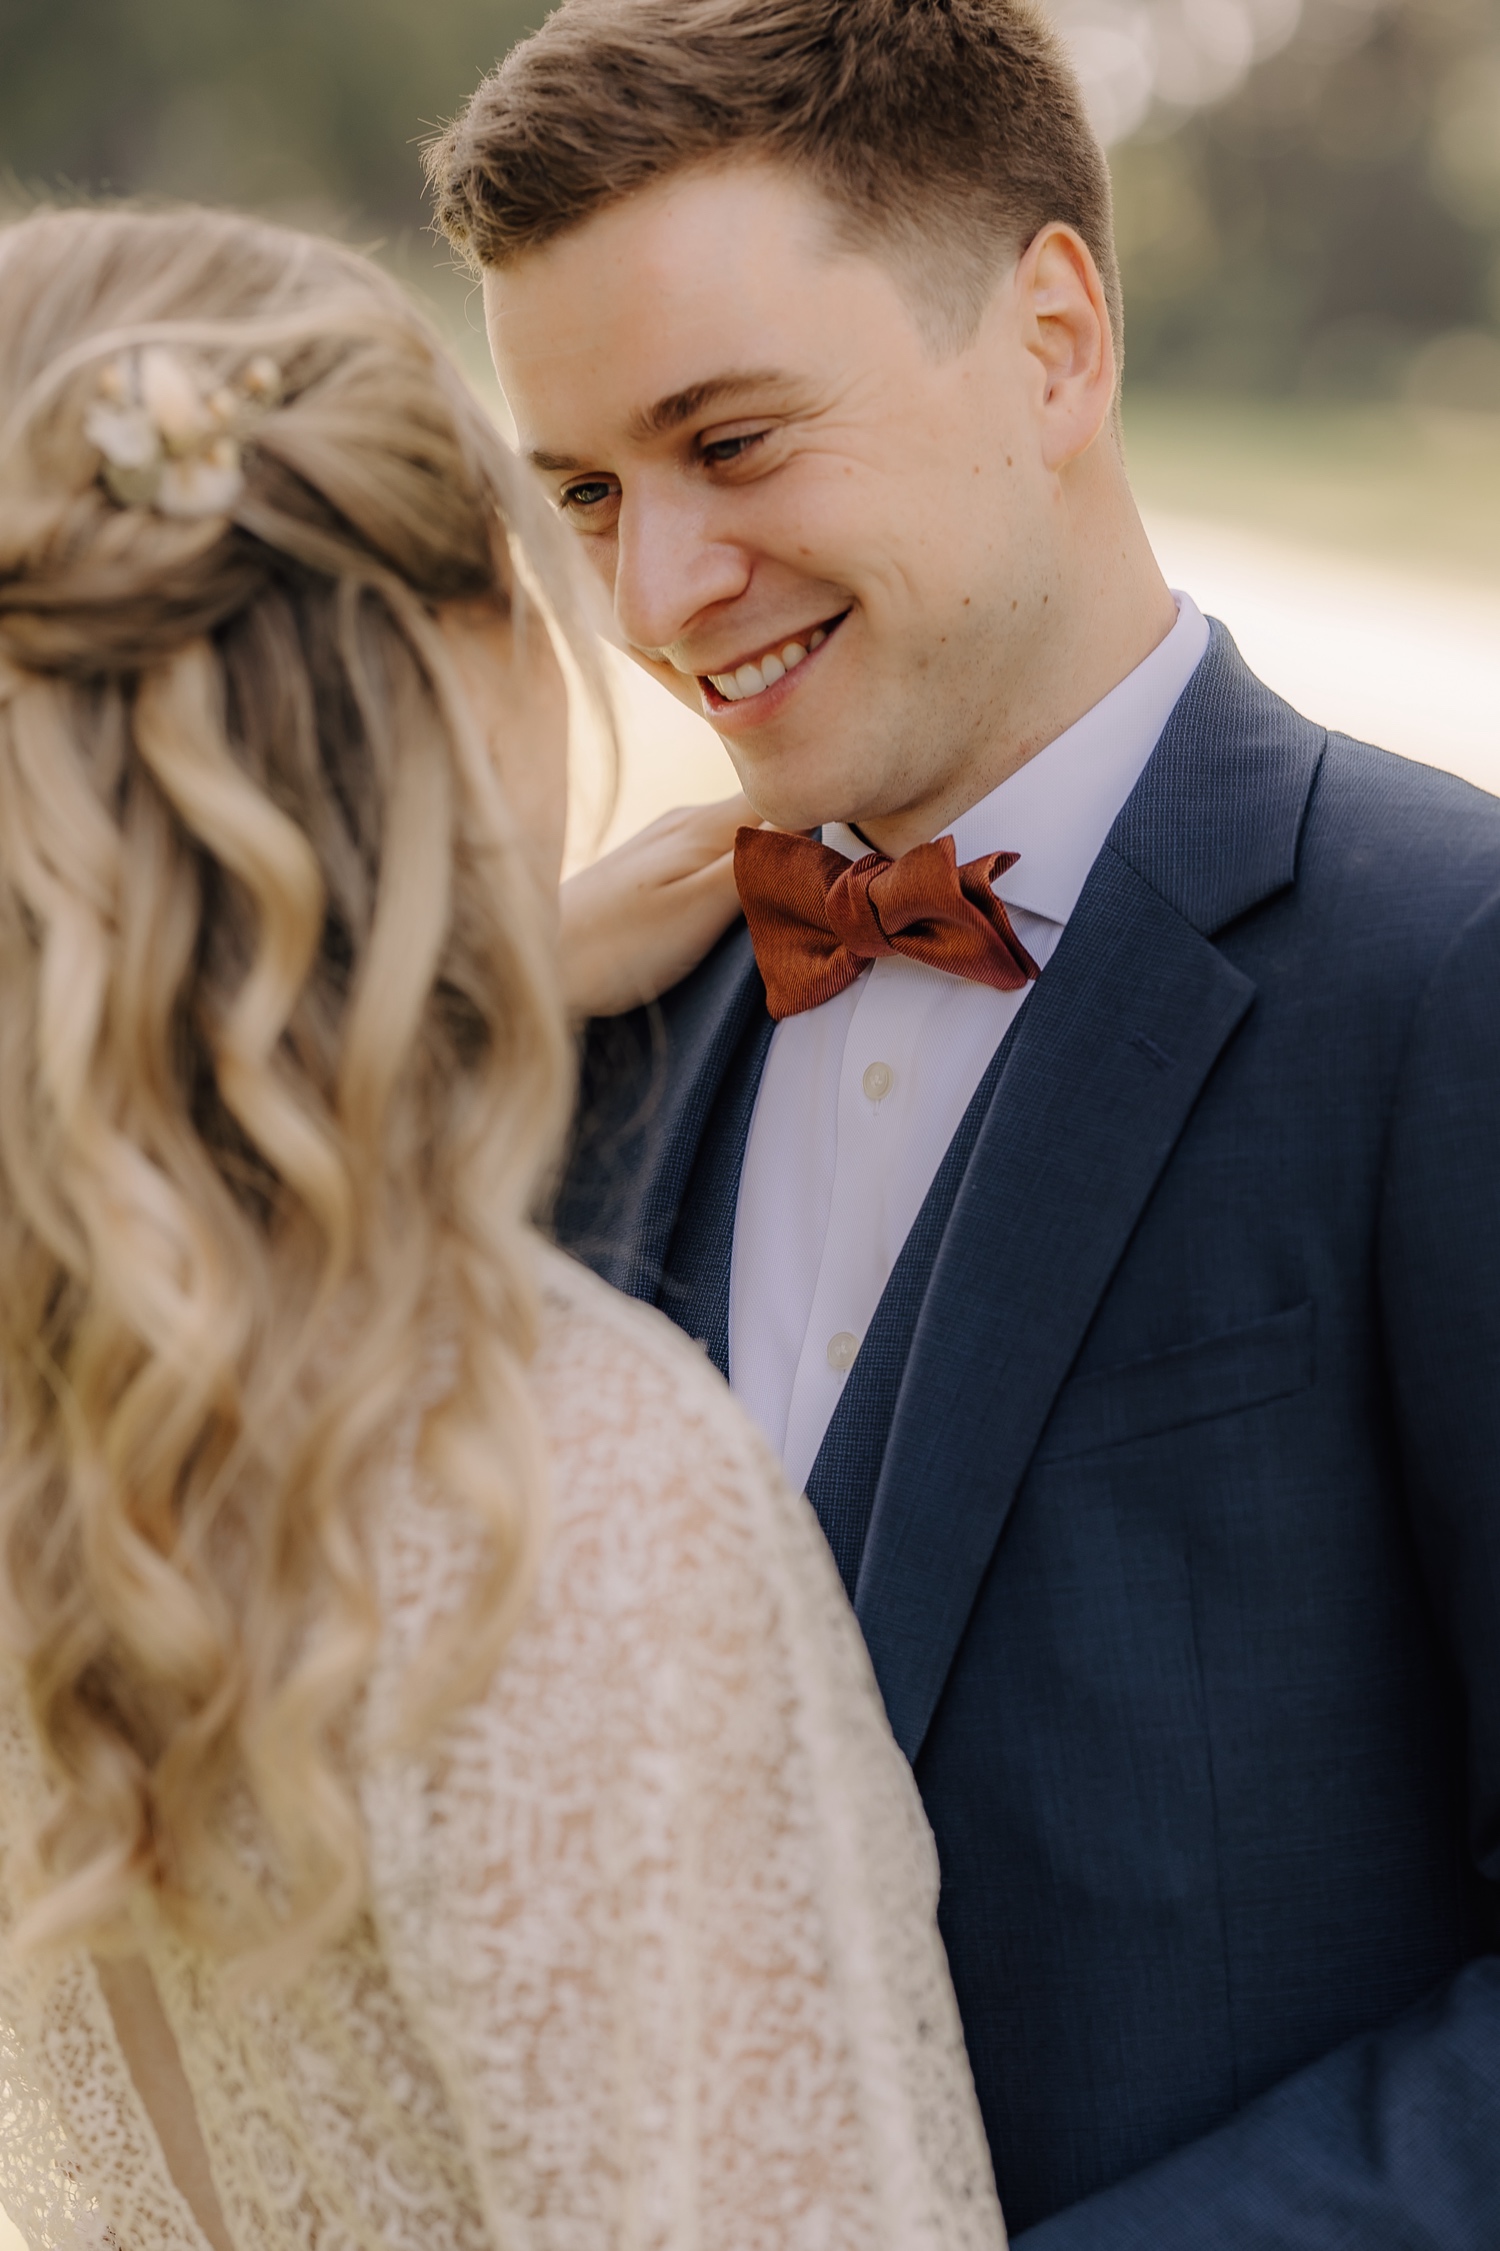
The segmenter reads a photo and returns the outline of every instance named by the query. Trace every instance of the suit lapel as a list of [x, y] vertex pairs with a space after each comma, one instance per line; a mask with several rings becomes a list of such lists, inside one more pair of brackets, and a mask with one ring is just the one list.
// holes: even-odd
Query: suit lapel
[[1025, 1009], [939, 1251], [898, 1398], [858, 1581], [857, 1606], [896, 1736], [915, 1759], [973, 1604], [1047, 1416], [1139, 1216], [1220, 1053], [1254, 1000], [1254, 985], [1211, 944], [1211, 933], [1293, 881], [1297, 839], [1324, 738], [1250, 676], [1221, 626], [1092, 872], [1065, 934]]
[[974, 1598], [1047, 1415], [1130, 1232], [1214, 1060], [1252, 1001], [1253, 986], [1108, 851], [1026, 1010], [945, 1236], [915, 1335], [880, 1477], [856, 1603], [898, 1740], [915, 1757]]
[[699, 1144], [722, 1080], [754, 1016], [764, 1011], [764, 990], [744, 923], [737, 923], [697, 970], [655, 1007], [590, 1025], [582, 1063], [578, 1127], [553, 1222], [558, 1240], [620, 1290], [655, 1303], [674, 1226]]

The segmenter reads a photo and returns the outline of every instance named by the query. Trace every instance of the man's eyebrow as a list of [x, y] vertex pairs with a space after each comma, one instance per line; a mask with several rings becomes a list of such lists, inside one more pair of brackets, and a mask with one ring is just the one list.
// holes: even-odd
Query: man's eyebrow
[[[775, 369], [728, 371], [690, 386], [634, 414], [628, 426], [630, 436], [640, 442], [668, 434], [709, 407], [749, 390], [786, 395], [796, 387], [794, 377]], [[534, 447], [525, 456], [532, 467], [544, 473], [570, 474], [588, 467], [581, 458]]]
[[794, 378], [774, 368], [726, 371], [662, 399], [631, 418], [630, 436], [641, 441], [663, 436], [704, 411], [707, 407], [722, 403], [726, 398], [748, 391], [786, 393], [794, 389]]

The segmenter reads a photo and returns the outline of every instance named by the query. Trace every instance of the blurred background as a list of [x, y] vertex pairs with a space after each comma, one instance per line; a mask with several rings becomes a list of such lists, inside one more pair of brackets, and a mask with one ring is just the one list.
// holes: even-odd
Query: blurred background
[[[1312, 716], [1500, 789], [1500, 0], [1052, 0], [1114, 165], [1128, 320], [1126, 430], [1132, 473], [1169, 578], [1227, 621], [1255, 668]], [[419, 143], [545, 9], [513, 0], [0, 0], [0, 197], [141, 193], [245, 204], [368, 245], [433, 305], [478, 385], [489, 382], [475, 291], [424, 229]], [[708, 728], [623, 667], [625, 761], [616, 835], [675, 800], [720, 795], [733, 779]], [[574, 855], [598, 838], [586, 817]]]

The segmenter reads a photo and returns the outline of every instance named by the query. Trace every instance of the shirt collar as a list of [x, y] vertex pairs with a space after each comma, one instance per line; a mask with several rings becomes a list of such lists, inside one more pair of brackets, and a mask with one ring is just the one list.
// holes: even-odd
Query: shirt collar
[[[1005, 902], [1057, 923], [1066, 924], [1107, 835], [1151, 755], [1171, 713], [1208, 646], [1209, 625], [1189, 595], [1176, 592], [1177, 622], [1156, 649], [1086, 714], [949, 826], [960, 864], [1002, 849], [1020, 854], [1019, 862], [995, 881], [994, 890]], [[832, 823], [823, 826], [821, 840], [853, 860], [869, 848], [845, 825]]]

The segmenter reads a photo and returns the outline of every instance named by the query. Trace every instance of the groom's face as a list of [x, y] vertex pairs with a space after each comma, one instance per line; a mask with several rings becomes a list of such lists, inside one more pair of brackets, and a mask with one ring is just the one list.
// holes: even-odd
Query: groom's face
[[486, 312], [496, 364], [525, 451], [607, 595], [619, 639], [640, 662], [717, 728], [760, 814], [788, 828], [932, 812], [934, 826], [959, 807], [966, 770], [980, 767], [1006, 670], [1043, 642], [1057, 488], [1039, 441], [1046, 381], [1016, 310], [1016, 270], [1003, 274], [976, 335], [961, 348], [935, 340], [892, 261], [841, 247], [825, 200], [781, 170], [750, 163], [682, 174], [622, 202], [486, 280]]

